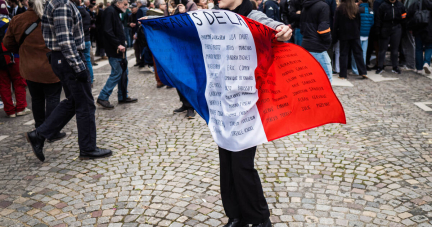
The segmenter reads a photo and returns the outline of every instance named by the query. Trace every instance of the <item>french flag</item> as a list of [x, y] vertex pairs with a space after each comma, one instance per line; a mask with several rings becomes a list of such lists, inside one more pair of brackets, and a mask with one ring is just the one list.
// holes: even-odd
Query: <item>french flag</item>
[[154, 56], [159, 77], [166, 84], [176, 87], [188, 100], [202, 118], [206, 121], [215, 141], [220, 147], [233, 151], [239, 151], [298, 132], [330, 123], [346, 123], [343, 107], [337, 98], [324, 71], [318, 62], [304, 49], [296, 45], [280, 42], [275, 39], [275, 30], [248, 18], [229, 11], [219, 10], [201, 10], [182, 14], [154, 19], [141, 20], [148, 44]]

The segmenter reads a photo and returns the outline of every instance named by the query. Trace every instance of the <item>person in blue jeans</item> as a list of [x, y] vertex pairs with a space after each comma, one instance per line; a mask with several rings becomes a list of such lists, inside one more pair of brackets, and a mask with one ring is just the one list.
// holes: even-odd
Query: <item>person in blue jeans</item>
[[[115, 107], [109, 103], [109, 98], [115, 86], [119, 84], [123, 73], [121, 65], [122, 58], [126, 58], [126, 39], [122, 23], [119, 14], [125, 12], [128, 6], [128, 0], [114, 0], [112, 5], [106, 8], [103, 15], [103, 35], [106, 53], [109, 59], [109, 63], [112, 68], [111, 73], [105, 85], [101, 91], [97, 100], [97, 104], [100, 105], [106, 109], [112, 109]], [[119, 104], [132, 103], [139, 101], [135, 98], [127, 97], [123, 97], [120, 87], [118, 90], [118, 100]], [[126, 68], [126, 74], [128, 74], [128, 70]]]
[[[424, 69], [426, 74], [431, 74], [431, 66], [430, 68], [432, 53], [432, 42], [426, 43], [420, 32], [419, 34], [415, 35], [415, 53], [416, 67], [416, 71], [417, 73], [421, 73]], [[424, 51], [424, 56], [423, 53], [423, 49]]]
[[[371, 28], [374, 23], [374, 16], [373, 12], [369, 7], [369, 5], [368, 0], [362, 0], [363, 3], [359, 5], [359, 9], [361, 22], [360, 29], [360, 42], [363, 53], [363, 58], [366, 65], [366, 57], [368, 45], [368, 39]], [[352, 63], [351, 61], [352, 72], [357, 75], [359, 75], [359, 74], [355, 60], [354, 54], [350, 54], [352, 55]]]

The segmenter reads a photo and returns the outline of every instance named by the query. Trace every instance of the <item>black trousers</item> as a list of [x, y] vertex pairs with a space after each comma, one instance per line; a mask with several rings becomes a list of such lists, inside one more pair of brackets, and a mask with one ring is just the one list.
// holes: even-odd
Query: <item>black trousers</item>
[[402, 29], [400, 25], [395, 25], [391, 30], [390, 34], [388, 34], [388, 37], [384, 38], [381, 37], [379, 46], [380, 46], [379, 56], [378, 67], [383, 68], [385, 60], [385, 56], [388, 46], [390, 42], [391, 60], [393, 68], [399, 67], [398, 66], [398, 60], [399, 46], [402, 34]]
[[140, 64], [141, 61], [142, 47], [140, 47], [140, 46], [137, 41], [138, 40], [136, 40], [133, 46], [134, 50], [134, 52], [136, 59], [136, 64]]
[[256, 151], [256, 146], [245, 150], [237, 152], [233, 152], [219, 147], [220, 170], [221, 193], [223, 206], [226, 214], [229, 218], [241, 218], [245, 224], [258, 224], [267, 220], [270, 216], [268, 205], [264, 196], [262, 187], [258, 173], [254, 168], [254, 159]]
[[28, 88], [31, 96], [32, 104], [32, 111], [35, 122], [35, 128], [38, 128], [44, 122], [46, 118], [48, 118], [60, 101], [60, 97], [62, 89], [61, 82], [47, 84], [45, 83], [40, 83], [27, 80]]
[[363, 52], [360, 41], [360, 38], [356, 39], [348, 40], [340, 40], [340, 77], [348, 78], [347, 77], [347, 73], [349, 56], [351, 52], [352, 51], [358, 69], [359, 75], [366, 75], [367, 73], [366, 67], [363, 56]]
[[[61, 52], [54, 52], [53, 50], [51, 60], [51, 66], [54, 72], [59, 78], [65, 91], [66, 99], [60, 102], [60, 103], [42, 125], [37, 128], [37, 132], [45, 138], [50, 139], [55, 135], [76, 115], [78, 134], [78, 140], [80, 151], [90, 152], [96, 149], [96, 142], [95, 105], [91, 90], [90, 77], [88, 70], [86, 70], [88, 78], [88, 82], [83, 82], [76, 80], [76, 73], [69, 65]], [[82, 59], [85, 61], [83, 54], [80, 54]]]
[[189, 109], [194, 109], [192, 106], [184, 96], [180, 93], [178, 89], [177, 88], [177, 92], [179, 96], [181, 103], [182, 101], [183, 106]]

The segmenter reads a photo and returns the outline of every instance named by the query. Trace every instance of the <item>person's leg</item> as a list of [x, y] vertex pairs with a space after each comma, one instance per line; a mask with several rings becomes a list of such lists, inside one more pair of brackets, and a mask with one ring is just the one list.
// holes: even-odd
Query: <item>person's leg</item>
[[265, 222], [270, 216], [269, 210], [263, 191], [258, 172], [254, 167], [254, 159], [256, 151], [256, 146], [237, 152], [232, 152], [231, 156], [232, 158], [231, 166], [232, 170], [234, 186], [236, 193], [236, 197], [239, 204], [242, 218], [245, 224], [257, 224]]
[[416, 45], [415, 52], [416, 53], [415, 55], [416, 69], [418, 70], [422, 70], [423, 68], [424, 63], [423, 52], [423, 45], [422, 41], [421, 34], [417, 34], [415, 37], [415, 47]]
[[93, 75], [93, 71], [92, 66], [90, 53], [91, 47], [91, 43], [92, 42], [88, 41], [86, 42], [85, 43], [85, 51], [84, 49], [85, 62], [89, 71], [90, 75], [90, 81], [92, 84], [94, 79]]
[[429, 66], [431, 65], [432, 49], [432, 42], [431, 44], [427, 44], [426, 43], [425, 48], [424, 63], [428, 64]]
[[314, 52], [310, 52], [313, 57], [318, 61], [324, 70], [330, 82], [332, 82], [332, 73], [331, 60], [326, 51], [319, 53]]
[[119, 58], [114, 58], [110, 57], [109, 60], [109, 64], [110, 64], [112, 68], [111, 73], [105, 85], [101, 91], [99, 95], [98, 99], [107, 101], [112, 93], [113, 90], [118, 83], [121, 77], [122, 71], [120, 64], [121, 59]]
[[355, 61], [358, 67], [358, 73], [360, 73], [356, 75], [360, 75], [362, 76], [367, 74], [367, 72], [364, 59], [363, 56], [363, 52], [359, 38], [354, 40], [349, 40], [350, 44], [353, 54]]
[[31, 96], [32, 106], [32, 111], [35, 122], [35, 128], [37, 128], [41, 125], [42, 125], [45, 120], [46, 116], [45, 109], [45, 101], [44, 84], [30, 81], [27, 81], [28, 88]]
[[46, 102], [45, 113], [46, 118], [48, 118], [60, 102], [61, 93], [62, 89], [62, 85], [61, 82], [57, 82], [59, 83], [45, 84], [44, 87], [44, 91], [45, 97], [44, 97]]
[[353, 74], [358, 75], [359, 75], [355, 59], [353, 51], [351, 51], [351, 66]]
[[345, 40], [341, 40], [340, 43], [340, 55], [339, 59], [340, 65], [340, 77], [345, 78], [347, 78], [348, 57], [348, 56], [350, 52], [350, 47], [348, 41]]
[[393, 68], [398, 68], [398, 59], [399, 47], [401, 36], [401, 32], [402, 30], [400, 26], [398, 27], [394, 27], [392, 31], [392, 33], [390, 37], [390, 41], [391, 59]]
[[12, 115], [16, 113], [16, 109], [13, 103], [12, 97], [11, 84], [10, 76], [8, 74], [6, 70], [0, 70], [0, 96], [4, 105], [3, 109], [6, 113], [8, 115]]
[[389, 42], [390, 42], [390, 37], [386, 37], [388, 38], [380, 38], [379, 46], [380, 46], [378, 62], [378, 66], [380, 69], [384, 69], [385, 56]]
[[26, 87], [27, 85], [25, 79], [21, 77], [19, 70], [19, 58], [15, 59], [15, 64], [8, 66], [9, 73], [11, 77], [12, 82], [15, 93], [16, 107], [16, 111], [17, 113], [22, 111], [27, 107], [26, 92]]
[[240, 207], [236, 193], [234, 180], [233, 175], [232, 163], [231, 156], [233, 152], [227, 150], [220, 147], [219, 148], [220, 172], [220, 183], [222, 202], [225, 212], [227, 217], [231, 219], [237, 218], [241, 218], [241, 214]]
[[140, 60], [141, 56], [140, 47], [137, 41], [136, 41], [133, 46], [134, 48], [134, 52], [136, 60], [136, 65], [139, 65], [140, 64]]
[[336, 72], [339, 73], [340, 71], [340, 41], [339, 41], [334, 45], [335, 47], [335, 62], [334, 67]]
[[411, 69], [414, 69], [415, 67], [415, 43], [413, 35], [409, 31], [405, 31], [405, 34], [406, 36], [402, 45], [404, 49], [405, 56], [406, 62], [406, 66]]
[[94, 58], [94, 53], [92, 49], [93, 49], [92, 45], [90, 45], [90, 55], [91, 63], [92, 65], [96, 64]]
[[363, 53], [364, 61], [366, 65], [366, 58], [368, 46], [368, 40], [363, 40], [365, 41], [361, 41], [361, 45]]

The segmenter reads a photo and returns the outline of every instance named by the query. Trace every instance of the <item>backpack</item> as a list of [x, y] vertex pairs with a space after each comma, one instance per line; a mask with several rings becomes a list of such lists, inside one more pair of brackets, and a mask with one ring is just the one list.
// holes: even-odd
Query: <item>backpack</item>
[[422, 4], [423, 0], [419, 0], [409, 6], [408, 13], [408, 19], [407, 26], [409, 30], [419, 30], [424, 28], [427, 27], [428, 23], [429, 23], [430, 11], [426, 9], [422, 9]]
[[[0, 56], [0, 69], [7, 69], [7, 65], [8, 66], [15, 63], [13, 53], [9, 51], [4, 47], [3, 43], [1, 43]], [[6, 33], [9, 23], [9, 19], [5, 18], [2, 18], [0, 21], [0, 40], [4, 40], [3, 39]]]

